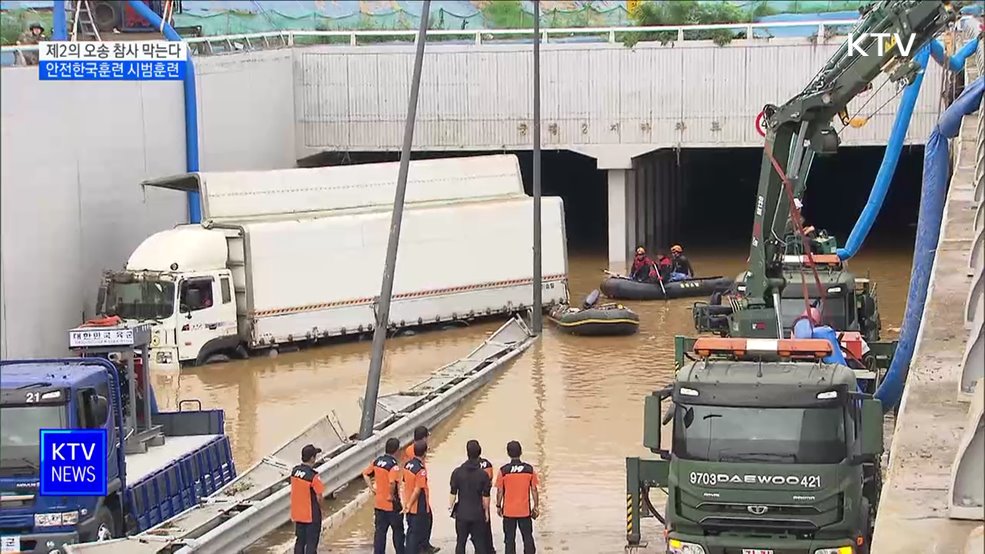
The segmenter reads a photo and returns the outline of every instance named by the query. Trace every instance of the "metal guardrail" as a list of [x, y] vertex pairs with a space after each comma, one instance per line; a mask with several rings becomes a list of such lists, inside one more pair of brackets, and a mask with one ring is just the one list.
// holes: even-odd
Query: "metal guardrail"
[[[193, 46], [192, 50], [197, 56], [249, 50], [317, 44], [321, 41], [331, 43], [342, 43], [354, 46], [370, 43], [379, 43], [382, 39], [416, 41], [417, 30], [351, 30], [329, 31], [284, 30], [280, 31], [187, 38], [186, 42]], [[845, 20], [769, 22], [701, 25], [590, 27], [548, 28], [540, 30], [542, 43], [549, 43], [551, 39], [572, 38], [593, 38], [604, 37], [604, 42], [616, 43], [619, 35], [630, 34], [673, 33], [676, 41], [694, 40], [693, 33], [704, 31], [727, 31], [744, 32], [746, 37], [758, 38], [756, 31], [761, 30], [768, 37], [768, 29], [813, 27], [817, 37], [824, 37], [830, 29], [856, 25], [857, 19]], [[447, 39], [461, 38], [477, 45], [504, 40], [531, 39], [533, 34], [533, 29], [497, 29], [453, 30], [439, 29], [426, 32], [428, 37]], [[3, 53], [38, 50], [36, 45], [6, 46], [0, 48]]]
[[362, 470], [382, 451], [385, 441], [390, 437], [398, 437], [404, 445], [412, 441], [414, 428], [419, 425], [433, 427], [447, 417], [463, 399], [492, 379], [504, 365], [527, 349], [534, 342], [534, 336], [520, 317], [515, 317], [501, 327], [467, 356], [437, 370], [426, 380], [406, 391], [380, 397], [377, 407], [374, 435], [362, 441], [346, 436], [332, 414], [328, 414], [197, 506], [141, 534], [113, 541], [66, 546], [68, 553], [102, 554], [227, 553], [241, 551], [289, 521], [289, 475], [302, 445], [309, 443], [319, 445], [324, 452], [316, 467], [327, 491], [338, 491], [359, 477]]

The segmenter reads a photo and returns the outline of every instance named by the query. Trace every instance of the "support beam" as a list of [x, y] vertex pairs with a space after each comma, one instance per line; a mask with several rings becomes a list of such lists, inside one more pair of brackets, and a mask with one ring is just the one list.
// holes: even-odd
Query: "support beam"
[[607, 174], [607, 202], [608, 224], [608, 260], [610, 272], [625, 273], [626, 269], [627, 255], [629, 248], [627, 241], [627, 187], [628, 169], [608, 169]]
[[[952, 468], [948, 501], [949, 515], [952, 519], [985, 520], [985, 417], [982, 394], [973, 396], [969, 409], [968, 419], [963, 432]], [[985, 380], [980, 379], [977, 384], [979, 391], [985, 384]]]
[[981, 312], [985, 311], [985, 267], [979, 267], [976, 273], [973, 277], [968, 297], [966, 301], [965, 320], [965, 326], [968, 327], [974, 322]]
[[985, 376], [985, 316], [979, 311], [976, 316], [971, 328], [962, 363], [959, 394], [970, 394], [975, 393], [977, 397], [982, 395], [983, 391], [974, 391], [975, 383]]

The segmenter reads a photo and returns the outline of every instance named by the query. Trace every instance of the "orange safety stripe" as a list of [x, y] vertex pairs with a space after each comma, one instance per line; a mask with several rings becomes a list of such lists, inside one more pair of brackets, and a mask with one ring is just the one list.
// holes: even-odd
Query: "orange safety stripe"
[[[483, 289], [501, 288], [524, 284], [532, 284], [533, 279], [517, 279], [470, 285], [404, 293], [393, 294], [393, 300], [422, 298]], [[300, 306], [253, 311], [251, 317], [265, 317], [314, 311], [345, 306], [372, 305], [374, 298], [370, 297], [343, 300]], [[544, 283], [565, 280], [567, 276], [563, 274], [545, 275], [542, 279]]]
[[698, 356], [707, 357], [712, 353], [730, 353], [741, 356], [749, 352], [774, 352], [783, 357], [798, 355], [807, 355], [821, 358], [831, 354], [831, 345], [827, 340], [821, 339], [752, 339], [730, 338], [698, 338], [694, 345], [694, 351]]

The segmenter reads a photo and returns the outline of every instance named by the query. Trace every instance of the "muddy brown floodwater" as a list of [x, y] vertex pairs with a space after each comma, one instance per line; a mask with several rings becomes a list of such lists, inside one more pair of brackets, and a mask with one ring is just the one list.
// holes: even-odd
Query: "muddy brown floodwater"
[[[634, 336], [615, 338], [575, 337], [558, 333], [547, 322], [544, 337], [447, 419], [433, 434], [428, 459], [435, 517], [432, 542], [446, 552], [454, 550], [454, 527], [447, 513], [448, 478], [453, 468], [463, 461], [465, 441], [475, 438], [482, 443], [483, 455], [498, 465], [507, 462], [505, 443], [517, 439], [524, 446], [523, 458], [537, 468], [541, 481], [542, 514], [534, 526], [540, 552], [621, 553], [625, 542], [625, 456], [650, 455], [641, 445], [643, 397], [672, 378], [674, 335], [693, 334], [690, 306], [695, 299], [676, 300], [626, 303], [640, 314], [640, 332]], [[153, 376], [161, 409], [174, 409], [180, 399], [200, 398], [206, 407], [223, 408], [237, 466], [242, 472], [324, 413], [334, 410], [348, 433], [357, 432], [360, 415], [357, 400], [364, 392], [371, 343], [362, 340], [291, 353]], [[431, 371], [468, 353], [502, 322], [487, 322], [467, 328], [422, 333], [389, 341], [381, 391], [382, 395], [423, 380]], [[869, 247], [850, 263], [853, 271], [877, 281], [885, 335], [894, 336], [903, 314], [911, 257], [908, 245], [885, 248]], [[366, 505], [322, 542], [321, 552], [372, 553], [372, 505]], [[704, 248], [688, 253], [699, 273], [734, 276], [744, 268], [745, 249], [712, 250]], [[573, 303], [599, 285], [605, 254], [571, 255], [569, 285]], [[286, 529], [249, 550], [260, 552], [281, 552], [293, 533]], [[656, 522], [644, 523], [644, 536], [655, 542], [660, 537]], [[494, 540], [502, 541], [500, 521], [494, 517]]]

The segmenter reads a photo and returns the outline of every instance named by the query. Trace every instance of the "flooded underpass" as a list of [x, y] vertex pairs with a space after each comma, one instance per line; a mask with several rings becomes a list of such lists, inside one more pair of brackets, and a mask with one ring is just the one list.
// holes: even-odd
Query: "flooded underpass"
[[[577, 337], [557, 333], [547, 321], [543, 338], [434, 431], [428, 458], [435, 516], [432, 543], [446, 551], [454, 550], [454, 523], [447, 515], [448, 479], [453, 468], [463, 461], [465, 441], [475, 438], [482, 443], [484, 455], [496, 464], [506, 463], [505, 445], [510, 439], [522, 442], [525, 459], [540, 471], [542, 512], [535, 528], [541, 552], [622, 552], [625, 541], [625, 456], [650, 455], [641, 445], [643, 397], [671, 380], [674, 335], [694, 333], [689, 309], [694, 299], [676, 300], [626, 303], [640, 314], [640, 332], [634, 336], [609, 338]], [[179, 400], [199, 398], [206, 407], [224, 408], [237, 466], [242, 472], [327, 411], [334, 410], [348, 433], [358, 431], [359, 407], [369, 363], [370, 340], [339, 344], [245, 361], [184, 370], [179, 374], [156, 374], [154, 380], [161, 410], [174, 409]], [[422, 380], [433, 370], [466, 354], [501, 323], [487, 322], [464, 328], [422, 333], [389, 341], [380, 393], [393, 392]], [[903, 311], [911, 258], [910, 242], [904, 240], [868, 247], [849, 264], [858, 275], [868, 274], [878, 285], [885, 337], [895, 336]], [[322, 551], [365, 553], [372, 552], [372, 505], [367, 504], [322, 542]], [[699, 274], [735, 275], [745, 268], [746, 248], [695, 245], [688, 252]], [[569, 261], [571, 298], [576, 301], [598, 286], [606, 260], [604, 252], [571, 254]], [[287, 528], [252, 548], [250, 552], [283, 552], [294, 533]], [[656, 521], [646, 520], [643, 535], [653, 541], [659, 538]], [[494, 518], [494, 536], [503, 540], [498, 518]]]

